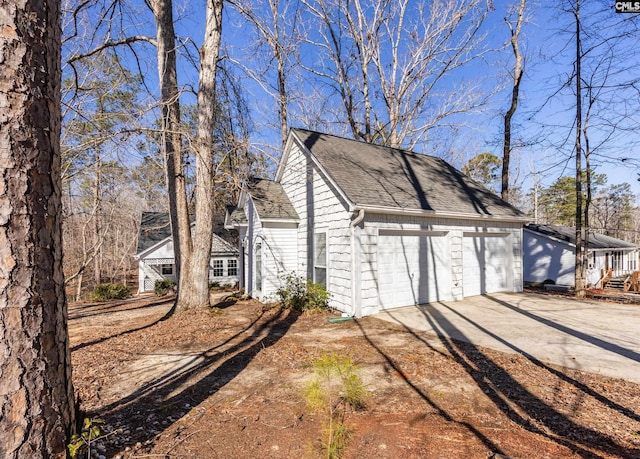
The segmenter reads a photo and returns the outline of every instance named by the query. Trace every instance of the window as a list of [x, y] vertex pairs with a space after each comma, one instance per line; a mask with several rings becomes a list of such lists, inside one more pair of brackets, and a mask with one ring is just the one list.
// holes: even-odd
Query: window
[[164, 275], [173, 275], [173, 264], [162, 264], [161, 267], [161, 274]]
[[255, 272], [256, 285], [255, 287], [257, 291], [262, 291], [262, 273], [261, 250], [261, 244], [256, 244], [255, 249], [255, 268], [256, 274]]
[[213, 260], [213, 276], [216, 277], [222, 277], [224, 274], [224, 260]]
[[228, 276], [236, 276], [238, 272], [237, 269], [237, 260], [233, 259], [229, 259], [228, 261], [227, 259]]
[[314, 282], [324, 285], [326, 288], [327, 280], [327, 232], [319, 232], [314, 234]]

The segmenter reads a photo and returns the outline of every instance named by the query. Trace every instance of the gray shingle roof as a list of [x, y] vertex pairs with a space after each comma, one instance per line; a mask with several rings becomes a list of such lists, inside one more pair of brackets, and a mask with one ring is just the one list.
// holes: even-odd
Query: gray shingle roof
[[171, 231], [169, 214], [164, 212], [142, 212], [141, 222], [138, 239], [137, 253], [140, 253], [159, 242], [171, 236]]
[[228, 220], [225, 221], [225, 225], [228, 224], [232, 227], [245, 225], [248, 223], [244, 209], [233, 206], [228, 206], [227, 208]]
[[474, 181], [441, 159], [404, 150], [374, 145], [320, 133], [299, 129], [291, 130], [312, 153], [332, 179], [354, 205], [372, 207], [395, 208], [462, 214], [472, 216], [484, 216], [524, 218], [524, 214], [478, 183]]
[[[529, 224], [524, 228], [532, 231], [559, 239], [575, 246], [576, 242], [576, 232], [575, 227], [571, 227], [555, 225]], [[589, 231], [588, 249], [594, 250], [603, 249], [632, 249], [638, 247], [631, 243], [592, 231]]]
[[257, 178], [252, 178], [248, 184], [248, 190], [251, 196], [257, 212], [261, 219], [274, 219], [295, 220], [299, 219], [298, 215], [286, 194], [281, 184], [272, 180]]
[[[141, 222], [138, 239], [137, 253], [139, 254], [158, 243], [172, 236], [171, 235], [170, 218], [168, 213], [164, 212], [142, 212]], [[236, 230], [225, 230], [223, 227], [223, 221], [216, 217], [214, 223], [214, 235], [212, 249], [212, 253], [238, 253], [236, 247], [238, 235]]]

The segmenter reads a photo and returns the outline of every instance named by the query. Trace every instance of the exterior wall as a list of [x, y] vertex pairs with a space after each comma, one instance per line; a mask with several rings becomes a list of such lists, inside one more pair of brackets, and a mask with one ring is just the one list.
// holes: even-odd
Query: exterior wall
[[169, 240], [159, 246], [154, 250], [148, 253], [142, 258], [139, 259], [139, 270], [138, 277], [139, 281], [138, 292], [140, 293], [152, 291], [154, 290], [155, 281], [160, 280], [171, 280], [175, 281], [175, 275], [163, 275], [161, 272], [161, 264], [174, 264], [174, 260], [173, 243]]
[[[229, 285], [234, 286], [239, 282], [238, 265], [238, 256], [212, 256], [210, 261], [209, 276], [209, 282], [218, 284], [218, 286], [227, 286]], [[229, 271], [233, 268], [228, 265], [231, 260], [236, 262], [235, 271], [236, 269], [236, 275]], [[220, 263], [216, 267], [216, 261]]]
[[488, 222], [481, 222], [473, 220], [434, 218], [415, 216], [370, 214], [366, 214], [360, 239], [362, 256], [361, 303], [359, 312], [363, 315], [370, 315], [380, 310], [376, 277], [377, 269], [377, 245], [379, 230], [444, 231], [448, 239], [451, 256], [451, 287], [452, 297], [456, 300], [463, 299], [463, 236], [478, 233], [500, 233], [506, 236], [512, 247], [511, 260], [504, 261], [512, 266], [514, 272], [508, 279], [509, 286], [508, 291], [521, 292], [523, 287], [522, 265], [522, 227], [520, 223]]
[[300, 219], [297, 234], [297, 273], [313, 280], [313, 248], [314, 232], [327, 232], [327, 288], [331, 295], [330, 307], [348, 313], [353, 313], [352, 300], [352, 272], [353, 268], [350, 224], [351, 215], [335, 190], [310, 158], [303, 154], [298, 145], [294, 144], [290, 152], [280, 181]]
[[[154, 291], [155, 280], [176, 280], [175, 273], [175, 266], [173, 266], [173, 274], [169, 275], [163, 275], [161, 271], [161, 264], [168, 264], [174, 265], [174, 254], [172, 241], [167, 240], [167, 242], [159, 246], [154, 250], [146, 253], [139, 260], [138, 275], [139, 282], [138, 293]], [[221, 285], [234, 284], [238, 283], [240, 270], [236, 275], [229, 275], [228, 264], [229, 260], [236, 260], [237, 265], [240, 261], [236, 255], [229, 253], [218, 253], [212, 255], [210, 262], [209, 281], [218, 283]], [[222, 260], [223, 266], [223, 276], [214, 276], [213, 265], [214, 267], [214, 260]]]
[[543, 282], [546, 280], [552, 280], [555, 284], [572, 286], [575, 285], [575, 248], [565, 243], [551, 239], [543, 235], [529, 231], [525, 229], [523, 233], [524, 242], [523, 246], [524, 282]]
[[[549, 279], [560, 285], [575, 286], [575, 247], [571, 245], [535, 232], [524, 229], [524, 242], [523, 246], [524, 282], [543, 282]], [[636, 250], [609, 249], [605, 250], [589, 251], [588, 256], [586, 275], [587, 286], [598, 286], [601, 279], [601, 273], [608, 268], [612, 268], [612, 252], [620, 252], [622, 255], [619, 268], [613, 274], [614, 276], [625, 275], [637, 269], [637, 263], [632, 262], [638, 258]]]
[[247, 257], [247, 253], [245, 248], [247, 231], [247, 227], [240, 227], [239, 229], [238, 252], [239, 250], [239, 265], [238, 269], [239, 287], [241, 289], [246, 289], [248, 284], [247, 277], [247, 264], [248, 262]]
[[297, 224], [273, 223], [266, 222], [263, 226], [260, 236], [262, 240], [262, 253], [263, 285], [262, 294], [260, 299], [264, 301], [271, 301], [275, 299], [275, 293], [282, 285], [282, 281], [284, 276], [289, 273], [296, 272], [297, 268]]

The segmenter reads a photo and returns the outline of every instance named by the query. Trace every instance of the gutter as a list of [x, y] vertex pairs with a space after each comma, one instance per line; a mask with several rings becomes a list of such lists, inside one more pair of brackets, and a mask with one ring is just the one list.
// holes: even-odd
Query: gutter
[[366, 212], [394, 215], [403, 215], [416, 216], [435, 217], [461, 219], [492, 221], [523, 222], [531, 222], [530, 218], [525, 216], [521, 217], [511, 216], [489, 215], [484, 215], [449, 212], [444, 212], [429, 210], [388, 207], [362, 206], [357, 206], [354, 210], [358, 209]]

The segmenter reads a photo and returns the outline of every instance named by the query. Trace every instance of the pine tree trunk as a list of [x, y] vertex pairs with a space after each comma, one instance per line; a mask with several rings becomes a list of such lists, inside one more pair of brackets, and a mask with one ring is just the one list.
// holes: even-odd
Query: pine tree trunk
[[0, 2], [0, 60], [2, 64], [0, 82], [0, 374], [0, 458], [65, 458], [66, 444], [74, 422], [74, 405], [67, 326], [67, 314], [62, 267], [60, 145], [60, 1], [22, 0]]

